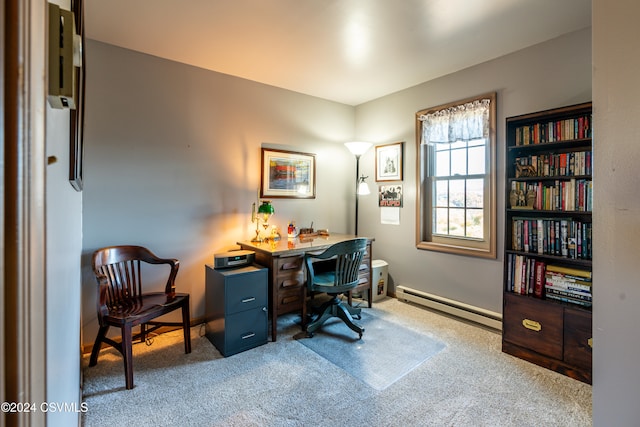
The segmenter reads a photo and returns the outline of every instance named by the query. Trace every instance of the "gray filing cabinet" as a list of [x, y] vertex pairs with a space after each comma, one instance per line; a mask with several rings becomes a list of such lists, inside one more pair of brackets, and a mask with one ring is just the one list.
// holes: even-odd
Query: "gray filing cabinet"
[[206, 274], [205, 305], [206, 336], [225, 357], [265, 344], [268, 340], [268, 269], [253, 265], [243, 267], [227, 269], [214, 269], [211, 265], [206, 265]]

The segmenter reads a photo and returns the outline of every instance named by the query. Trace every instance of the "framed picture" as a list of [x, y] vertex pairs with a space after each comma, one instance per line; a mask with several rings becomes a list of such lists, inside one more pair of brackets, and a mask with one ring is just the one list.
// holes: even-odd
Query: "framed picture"
[[391, 144], [381, 145], [375, 147], [375, 153], [376, 165], [375, 170], [376, 176], [375, 178], [377, 182], [386, 181], [403, 181], [403, 142], [399, 142]]
[[315, 179], [316, 175], [315, 154], [311, 154], [291, 151], [262, 148], [262, 160], [261, 181], [260, 198], [315, 198]]
[[81, 67], [75, 67], [75, 78], [76, 108], [70, 110], [70, 150], [69, 173], [69, 182], [76, 191], [80, 192], [83, 188], [83, 140], [84, 118], [85, 69], [85, 49], [83, 0], [72, 0], [72, 9], [74, 16], [76, 31], [81, 41]]

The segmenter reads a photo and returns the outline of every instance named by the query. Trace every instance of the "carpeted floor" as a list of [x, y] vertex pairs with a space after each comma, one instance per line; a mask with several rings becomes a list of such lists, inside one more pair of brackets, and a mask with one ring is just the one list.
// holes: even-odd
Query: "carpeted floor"
[[475, 325], [459, 321], [414, 305], [387, 298], [366, 309], [376, 316], [387, 316], [407, 328], [446, 344], [443, 349], [383, 390], [378, 390], [352, 376], [294, 339], [300, 330], [296, 323], [283, 317], [278, 322], [278, 341], [224, 359], [203, 335], [203, 328], [192, 328], [192, 353], [185, 356], [180, 332], [173, 332], [154, 338], [153, 345], [138, 344], [134, 346], [134, 390], [125, 390], [122, 360], [114, 350], [102, 350], [97, 367], [87, 368], [88, 356], [84, 358], [83, 400], [89, 407], [82, 420], [86, 427], [119, 425], [152, 426], [288, 426], [360, 425], [383, 426], [591, 426], [591, 386], [502, 353], [500, 333]]
[[355, 377], [377, 390], [383, 390], [443, 349], [445, 344], [424, 334], [394, 322], [390, 316], [374, 315], [371, 310], [362, 309], [361, 319], [355, 321], [366, 329], [362, 339], [344, 324], [341, 319], [333, 318], [327, 320], [313, 338], [301, 338], [297, 341]]

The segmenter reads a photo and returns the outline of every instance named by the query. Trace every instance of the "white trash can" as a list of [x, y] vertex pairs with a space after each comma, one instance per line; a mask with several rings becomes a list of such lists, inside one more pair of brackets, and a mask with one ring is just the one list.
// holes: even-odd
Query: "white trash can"
[[388, 263], [383, 260], [372, 260], [372, 301], [374, 302], [379, 300], [387, 296], [388, 267]]

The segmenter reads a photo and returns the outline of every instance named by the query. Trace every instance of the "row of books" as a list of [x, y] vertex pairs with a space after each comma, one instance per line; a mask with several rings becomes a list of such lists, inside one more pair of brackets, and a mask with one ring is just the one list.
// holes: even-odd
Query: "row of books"
[[562, 120], [552, 121], [545, 123], [538, 123], [519, 127], [515, 129], [516, 146], [529, 145], [588, 138], [592, 137], [592, 119], [590, 114], [582, 117]]
[[522, 166], [528, 166], [527, 176], [549, 177], [562, 176], [583, 176], [592, 174], [592, 151], [575, 151], [577, 152], [541, 154], [515, 158], [516, 163]]
[[512, 222], [512, 249], [516, 251], [534, 253], [544, 255], [550, 255], [566, 257], [572, 259], [592, 259], [592, 223], [585, 222], [568, 218], [549, 218], [545, 219], [520, 217], [513, 217]]
[[572, 178], [568, 180], [556, 180], [552, 182], [534, 182], [512, 181], [511, 188], [517, 192], [522, 192], [528, 200], [531, 191], [535, 193], [532, 206], [526, 205], [530, 209], [543, 210], [591, 212], [593, 207], [593, 188], [591, 179], [578, 179]]
[[574, 304], [586, 307], [592, 307], [592, 285], [591, 272], [589, 271], [563, 267], [552, 265], [547, 265], [545, 271], [545, 281], [544, 298], [556, 300]]
[[523, 295], [529, 295], [539, 298], [551, 299], [588, 307], [592, 306], [592, 286], [591, 271], [549, 264], [535, 258], [516, 254], [508, 254], [507, 281], [507, 291]]

